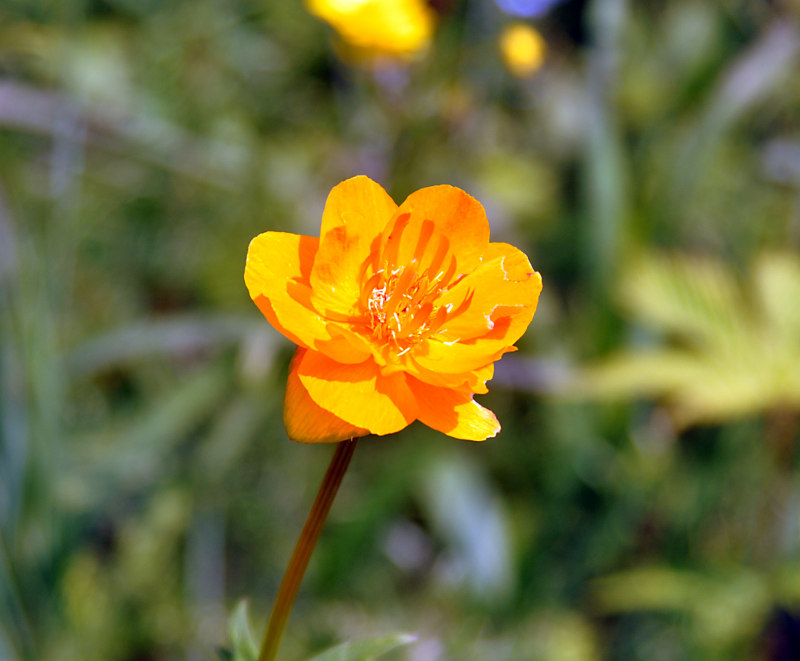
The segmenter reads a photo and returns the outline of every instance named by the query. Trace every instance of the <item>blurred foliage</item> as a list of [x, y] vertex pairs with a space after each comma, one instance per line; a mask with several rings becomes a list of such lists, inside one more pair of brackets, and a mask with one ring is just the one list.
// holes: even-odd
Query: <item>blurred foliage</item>
[[[281, 424], [282, 393], [291, 349], [251, 305], [241, 278], [249, 239], [267, 229], [315, 234], [329, 188], [355, 173], [369, 174], [400, 200], [416, 188], [444, 182], [460, 186], [485, 203], [495, 239], [521, 246], [544, 277], [543, 301], [519, 351], [501, 360], [485, 402], [504, 424], [499, 437], [483, 444], [460, 443], [419, 426], [360, 445], [313, 560], [281, 650], [286, 659], [307, 659], [337, 645], [409, 631], [417, 638], [383, 657], [413, 661], [700, 661], [797, 659], [800, 600], [797, 368], [800, 217], [800, 6], [796, 1], [610, 0], [436, 0], [433, 42], [413, 60], [374, 67], [348, 61], [334, 32], [300, 3], [247, 0], [5, 0], [0, 5], [0, 659], [18, 661], [214, 659], [218, 648], [241, 648], [243, 629], [228, 633], [228, 614], [247, 596], [257, 638], [331, 449], [290, 444]], [[520, 79], [506, 69], [498, 39], [509, 24], [522, 20], [545, 38], [548, 56], [536, 74]]]
[[623, 301], [635, 317], [654, 328], [657, 338], [674, 336], [676, 346], [668, 348], [638, 348], [618, 356], [597, 367], [577, 380], [579, 391], [596, 396], [659, 396], [668, 399], [675, 420], [681, 426], [705, 422], [724, 422], [743, 416], [785, 410], [800, 414], [800, 306], [794, 303], [800, 300], [800, 256], [790, 253], [761, 255], [752, 270], [746, 274], [747, 291], [742, 291], [733, 274], [721, 264], [706, 259], [647, 257], [621, 276]]
[[371, 661], [396, 649], [414, 642], [415, 637], [407, 635], [393, 635], [353, 642], [344, 643], [313, 657], [310, 661]]
[[231, 650], [224, 649], [220, 651], [221, 658], [232, 661], [256, 661], [258, 654], [258, 647], [250, 627], [247, 605], [247, 602], [243, 601], [238, 604], [231, 617], [230, 622], [230, 636]]

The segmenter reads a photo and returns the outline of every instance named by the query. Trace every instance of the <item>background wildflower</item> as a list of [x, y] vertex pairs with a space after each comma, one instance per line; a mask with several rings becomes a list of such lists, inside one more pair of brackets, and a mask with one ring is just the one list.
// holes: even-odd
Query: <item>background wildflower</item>
[[564, 0], [495, 0], [497, 6], [505, 12], [512, 15], [532, 18], [541, 16], [545, 14], [552, 8]]
[[519, 77], [526, 77], [536, 72], [543, 64], [546, 52], [546, 42], [540, 33], [532, 27], [523, 23], [515, 23], [506, 27], [500, 35], [499, 44], [500, 50], [504, 63], [512, 74]]
[[424, 0], [306, 0], [309, 11], [329, 24], [337, 33], [352, 56], [357, 59], [373, 60], [381, 56], [407, 60], [427, 48], [431, 40], [435, 23], [435, 14]]

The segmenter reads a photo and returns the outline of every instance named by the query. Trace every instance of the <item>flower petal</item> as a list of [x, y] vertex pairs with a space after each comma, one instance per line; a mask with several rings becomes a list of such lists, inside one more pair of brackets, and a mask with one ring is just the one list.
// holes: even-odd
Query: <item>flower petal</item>
[[[439, 298], [437, 305], [449, 305], [458, 312], [452, 318], [448, 317], [436, 337], [446, 342], [478, 338], [494, 330], [494, 320], [503, 317], [510, 317], [505, 337], [511, 345], [524, 333], [534, 315], [542, 287], [541, 277], [532, 267], [526, 255], [515, 247], [504, 243], [491, 243], [478, 267]], [[498, 309], [506, 311], [498, 314]]]
[[306, 443], [336, 442], [369, 434], [368, 430], [357, 427], [340, 419], [314, 402], [302, 384], [297, 373], [297, 367], [307, 350], [298, 347], [290, 365], [284, 404], [284, 422], [289, 438], [296, 441]]
[[415, 223], [429, 220], [433, 222], [439, 234], [446, 236], [450, 244], [450, 249], [457, 262], [457, 274], [467, 274], [476, 267], [489, 244], [490, 227], [483, 206], [474, 198], [458, 188], [446, 185], [439, 185], [421, 189], [409, 195], [397, 210], [396, 217], [410, 213], [410, 221]]
[[447, 344], [435, 339], [429, 339], [420, 344], [413, 357], [413, 361], [424, 369], [445, 374], [461, 374], [476, 370], [490, 363], [494, 363], [501, 358], [504, 353], [513, 351], [517, 349], [503, 341], [484, 339]]
[[299, 346], [319, 350], [340, 363], [362, 363], [370, 354], [369, 349], [365, 350], [351, 342], [342, 329], [318, 314], [311, 304], [311, 291], [309, 285], [309, 276], [316, 253], [319, 239], [312, 237], [276, 232], [267, 232], [255, 237], [249, 246], [244, 278], [251, 297], [265, 316], [276, 329]]
[[344, 55], [356, 60], [380, 55], [407, 58], [426, 47], [430, 41], [434, 27], [435, 13], [424, 0], [367, 0], [344, 2], [340, 0], [307, 0], [307, 5], [311, 13], [328, 22], [356, 52], [345, 51]]
[[440, 331], [415, 347], [412, 358], [420, 367], [433, 372], [455, 374], [479, 369], [498, 359], [506, 352], [515, 350], [513, 345], [525, 331], [534, 315], [542, 285], [540, 275], [532, 269], [524, 253], [507, 244], [494, 243], [489, 246], [479, 267], [461, 280], [438, 299], [437, 305], [449, 305], [458, 312], [444, 322]]
[[484, 394], [488, 392], [486, 381], [491, 380], [494, 372], [494, 362], [490, 363], [486, 366], [463, 373], [453, 373], [436, 372], [423, 368], [412, 357], [406, 364], [406, 371], [417, 379], [430, 385], [435, 386], [468, 391], [474, 394]]
[[329, 340], [331, 336], [326, 327], [326, 322], [310, 305], [309, 276], [319, 242], [318, 238], [279, 232], [266, 232], [255, 237], [249, 245], [244, 276], [245, 282], [252, 299], [274, 327], [293, 342], [301, 346], [310, 347], [319, 339]]
[[493, 412], [483, 407], [472, 399], [472, 393], [429, 385], [410, 377], [409, 385], [417, 399], [418, 419], [425, 424], [450, 436], [466, 440], [481, 441], [494, 436], [500, 431], [500, 425]]
[[350, 316], [358, 313], [358, 302], [360, 298], [364, 264], [370, 256], [377, 238], [396, 212], [397, 205], [380, 185], [365, 176], [357, 176], [341, 183], [333, 188], [327, 199], [322, 218], [320, 245], [310, 275], [313, 305], [322, 314], [333, 313], [339, 316]]
[[299, 362], [297, 372], [300, 382], [316, 404], [344, 421], [378, 435], [393, 433], [409, 425], [416, 417], [416, 400], [406, 384], [406, 375], [399, 373], [383, 376], [372, 359], [357, 365], [347, 365], [338, 363], [317, 352], [307, 352]]

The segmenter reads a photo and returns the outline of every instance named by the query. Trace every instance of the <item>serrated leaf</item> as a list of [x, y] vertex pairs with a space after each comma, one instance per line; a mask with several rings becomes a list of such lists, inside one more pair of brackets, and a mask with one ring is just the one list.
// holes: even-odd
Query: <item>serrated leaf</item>
[[371, 661], [391, 651], [416, 641], [416, 636], [404, 634], [389, 635], [344, 643], [325, 651], [308, 661]]
[[586, 370], [578, 381], [569, 390], [576, 394], [616, 398], [628, 395], [643, 396], [664, 396], [679, 390], [699, 376], [697, 360], [683, 353], [671, 350], [632, 353], [623, 353], [609, 359], [601, 364]]
[[758, 261], [754, 270], [754, 281], [760, 305], [771, 327], [784, 337], [800, 343], [800, 307], [797, 303], [800, 299], [800, 260], [794, 253], [775, 253], [762, 256]]
[[232, 650], [232, 661], [256, 661], [258, 653], [258, 648], [250, 628], [247, 602], [243, 600], [238, 604], [229, 620], [229, 632]]
[[800, 373], [795, 367], [800, 361], [800, 313], [795, 302], [800, 294], [800, 262], [795, 255], [769, 253], [762, 256], [744, 281], [746, 288], [739, 285], [730, 269], [720, 262], [705, 259], [651, 255], [642, 259], [624, 274], [622, 290], [623, 300], [636, 319], [665, 333], [659, 345], [620, 353], [599, 364], [584, 370], [567, 391], [572, 394], [602, 398], [626, 396], [662, 397], [678, 426], [723, 422], [780, 408], [800, 409]]
[[659, 329], [707, 344], [725, 341], [738, 330], [742, 330], [742, 324], [745, 319], [741, 297], [734, 278], [723, 265], [710, 259], [649, 255], [627, 270], [622, 279], [621, 291], [623, 302], [637, 317]]

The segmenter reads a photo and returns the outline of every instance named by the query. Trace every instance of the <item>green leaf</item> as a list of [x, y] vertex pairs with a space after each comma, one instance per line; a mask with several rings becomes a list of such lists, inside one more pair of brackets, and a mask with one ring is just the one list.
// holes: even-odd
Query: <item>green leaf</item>
[[739, 646], [745, 640], [761, 631], [772, 607], [773, 601], [767, 576], [742, 568], [726, 572], [703, 572], [671, 568], [666, 566], [647, 566], [624, 571], [594, 580], [594, 606], [602, 613], [614, 613], [640, 611], [671, 611], [689, 615], [697, 631], [701, 632], [705, 640], [722, 649]]
[[232, 661], [256, 661], [258, 653], [258, 648], [250, 628], [247, 602], [243, 600], [238, 604], [231, 617], [229, 623], [229, 632], [232, 649]]
[[414, 642], [417, 640], [416, 636], [405, 634], [394, 634], [385, 636], [371, 638], [353, 642], [347, 642], [325, 651], [308, 661], [370, 661], [391, 651]]
[[800, 306], [790, 303], [800, 300], [800, 260], [797, 255], [787, 252], [775, 252], [761, 255], [754, 267], [754, 281], [757, 299], [764, 314], [767, 324], [776, 336], [775, 340], [785, 342], [794, 342], [796, 347], [800, 347]]
[[625, 271], [621, 288], [622, 300], [635, 319], [661, 333], [649, 346], [631, 348], [583, 371], [567, 389], [577, 396], [606, 397], [642, 396], [662, 398], [678, 426], [722, 422], [784, 408], [800, 408], [800, 375], [794, 367], [800, 359], [800, 314], [792, 303], [800, 294], [800, 261], [792, 254], [772, 252], [761, 255], [741, 284], [731, 268], [718, 260], [648, 254]]
[[739, 289], [733, 275], [722, 263], [709, 259], [672, 255], [647, 254], [623, 273], [621, 291], [622, 302], [639, 318], [655, 328], [693, 340], [707, 346], [729, 341], [736, 332], [743, 330], [748, 321]]

